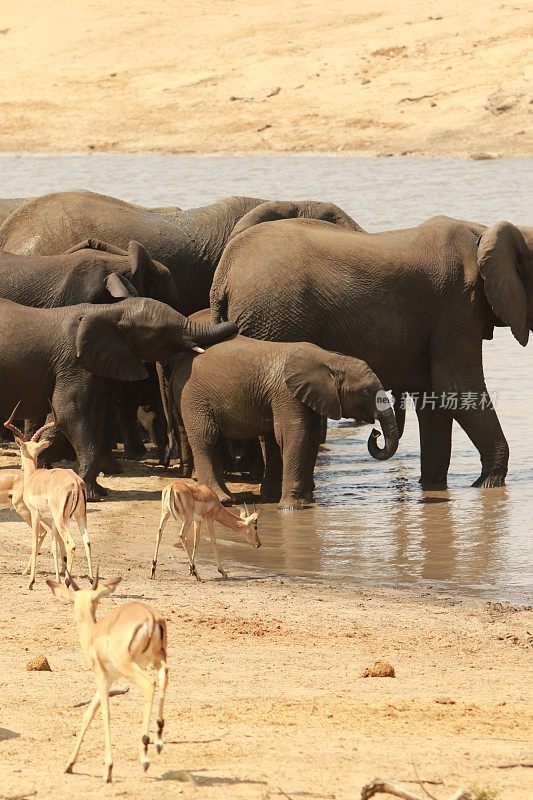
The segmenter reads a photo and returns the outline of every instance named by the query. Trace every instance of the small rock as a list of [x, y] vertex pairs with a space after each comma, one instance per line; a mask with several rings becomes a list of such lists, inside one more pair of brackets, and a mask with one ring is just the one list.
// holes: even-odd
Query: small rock
[[269, 91], [266, 95], [267, 98], [275, 96], [279, 94], [281, 90], [281, 86], [277, 86]]
[[26, 667], [27, 671], [51, 671], [51, 668], [47, 659], [45, 656], [36, 656], [28, 661]]
[[456, 703], [456, 701], [450, 698], [446, 697], [440, 697], [435, 699], [435, 702], [439, 704], [448, 705], [452, 705]]
[[393, 666], [389, 662], [383, 661], [376, 661], [372, 667], [368, 667], [361, 673], [361, 677], [365, 678], [368, 677], [395, 677], [395, 671]]
[[499, 115], [508, 111], [518, 104], [521, 97], [520, 95], [508, 94], [500, 88], [495, 91], [488, 96], [484, 106], [484, 109], [495, 115]]
[[361, 80], [361, 84], [364, 85], [371, 83], [371, 79], [369, 78], [364, 78]]
[[257, 132], [262, 132], [272, 127], [272, 125], [270, 124], [266, 124], [261, 127], [257, 129]]
[[497, 157], [496, 155], [485, 152], [475, 152], [469, 155], [472, 160], [491, 160]]

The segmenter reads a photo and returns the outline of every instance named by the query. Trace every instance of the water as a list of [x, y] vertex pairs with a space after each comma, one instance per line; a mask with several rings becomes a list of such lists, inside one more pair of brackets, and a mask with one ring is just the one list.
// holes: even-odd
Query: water
[[[533, 348], [522, 349], [505, 328], [484, 345], [485, 372], [490, 392], [497, 392], [497, 411], [511, 449], [508, 485], [503, 489], [483, 490], [469, 488], [480, 469], [478, 454], [458, 426], [454, 426], [454, 440], [448, 492], [421, 492], [418, 485], [419, 465], [418, 432], [414, 412], [408, 413], [406, 428], [398, 453], [390, 462], [374, 463], [365, 450], [369, 429], [332, 424], [326, 446], [320, 452], [316, 474], [316, 507], [290, 515], [265, 506], [261, 516], [262, 549], [256, 551], [229, 537], [221, 545], [227, 563], [265, 574], [284, 574], [368, 585], [407, 587], [523, 603], [533, 600], [533, 549], [531, 545], [531, 520], [533, 513], [533, 430], [530, 423], [533, 394]], [[35, 195], [51, 191], [83, 187], [147, 205], [201, 205], [231, 194], [300, 199], [327, 199], [337, 202], [368, 230], [409, 226], [440, 213], [490, 224], [504, 218], [519, 224], [532, 225], [533, 160], [462, 161], [451, 159], [363, 158], [316, 156], [179, 156], [94, 154], [59, 156], [0, 156], [1, 178], [0, 191], [4, 197]]]

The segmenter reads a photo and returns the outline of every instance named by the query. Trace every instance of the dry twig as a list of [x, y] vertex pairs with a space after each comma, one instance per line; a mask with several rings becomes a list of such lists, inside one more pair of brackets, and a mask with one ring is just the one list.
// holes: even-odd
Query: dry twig
[[[382, 793], [391, 795], [400, 798], [400, 800], [422, 800], [421, 797], [399, 787], [384, 781], [378, 779], [364, 786], [361, 791], [361, 800], [369, 800], [377, 794]], [[472, 800], [472, 795], [467, 789], [461, 789], [448, 800]]]

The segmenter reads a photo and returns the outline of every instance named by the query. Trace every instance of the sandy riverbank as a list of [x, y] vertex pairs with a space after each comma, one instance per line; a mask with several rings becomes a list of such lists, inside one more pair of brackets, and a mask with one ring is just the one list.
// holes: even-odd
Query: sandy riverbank
[[182, 3], [134, 0], [66, 4], [60, 0], [45, 4], [31, 0], [23, 3], [3, 3], [0, 19], [0, 151], [82, 151], [86, 150], [182, 152], [307, 151], [371, 153], [528, 155], [532, 153], [533, 8], [527, 0], [490, 0], [480, 5], [449, 0], [377, 0], [371, 4], [342, 0], [331, 3], [314, 0], [298, 3], [258, 0], [188, 0]]
[[[136, 689], [111, 701], [116, 783], [105, 789], [100, 783], [103, 750], [99, 717], [89, 733], [74, 776], [61, 774], [83, 711], [73, 705], [91, 697], [94, 683], [81, 655], [70, 608], [53, 599], [44, 582], [51, 564], [47, 549], [40, 558], [38, 580], [32, 593], [19, 573], [28, 556], [29, 530], [7, 511], [2, 511], [0, 570], [2, 576], [0, 681], [2, 697], [0, 732], [0, 796], [36, 791], [38, 800], [101, 796], [156, 800], [177, 795], [198, 800], [265, 800], [273, 797], [354, 799], [372, 777], [414, 781], [413, 762], [422, 778], [437, 782], [428, 788], [444, 799], [457, 787], [475, 785], [500, 789], [499, 800], [530, 800], [532, 770], [525, 768], [498, 769], [503, 764], [532, 760], [532, 706], [530, 688], [533, 611], [497, 604], [383, 590], [346, 590], [330, 584], [312, 584], [232, 569], [229, 582], [219, 581], [206, 543], [198, 561], [202, 584], [188, 577], [183, 552], [173, 546], [177, 535], [169, 531], [163, 542], [157, 581], [147, 579], [158, 515], [159, 493], [168, 476], [148, 476], [146, 467], [129, 465], [129, 475], [102, 480], [115, 490], [110, 500], [90, 506], [89, 525], [95, 554], [105, 575], [124, 575], [117, 597], [102, 603], [102, 612], [129, 597], [143, 597], [168, 618], [171, 679], [166, 716], [168, 745], [144, 777], [136, 761], [141, 702]], [[396, 667], [395, 679], [362, 679], [363, 668], [384, 657]], [[53, 672], [26, 672], [26, 660], [41, 653], [48, 658]], [[81, 542], [74, 571], [84, 570]], [[0, 465], [15, 463], [14, 457], [3, 453]]]

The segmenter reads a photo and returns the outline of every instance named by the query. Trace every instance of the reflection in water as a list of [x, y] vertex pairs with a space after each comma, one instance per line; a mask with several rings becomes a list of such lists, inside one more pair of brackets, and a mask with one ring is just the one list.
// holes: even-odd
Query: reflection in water
[[[530, 523], [533, 513], [533, 426], [528, 425], [533, 397], [533, 344], [522, 350], [507, 330], [497, 329], [494, 341], [484, 343], [485, 372], [489, 391], [497, 393], [496, 407], [512, 453], [507, 489], [475, 490], [469, 487], [479, 473], [479, 456], [461, 430], [455, 425], [449, 491], [423, 493], [419, 486], [419, 445], [415, 415], [410, 412], [398, 453], [390, 462], [373, 462], [366, 450], [368, 429], [333, 423], [318, 459], [316, 506], [293, 514], [280, 513], [273, 505], [261, 508], [260, 529], [263, 548], [256, 550], [227, 532], [221, 533], [221, 548], [226, 559], [243, 574], [282, 574], [343, 581], [354, 584], [439, 588], [447, 592], [472, 593], [518, 602], [532, 598], [533, 572]], [[80, 186], [149, 205], [179, 204], [185, 207], [200, 205], [234, 193], [262, 197], [325, 199], [339, 203], [368, 230], [410, 226], [438, 213], [488, 223], [501, 219], [532, 225], [530, 202], [523, 187], [531, 184], [533, 161], [524, 158], [483, 161], [391, 158], [228, 156], [95, 155], [2, 157], [2, 196], [21, 197]]]

